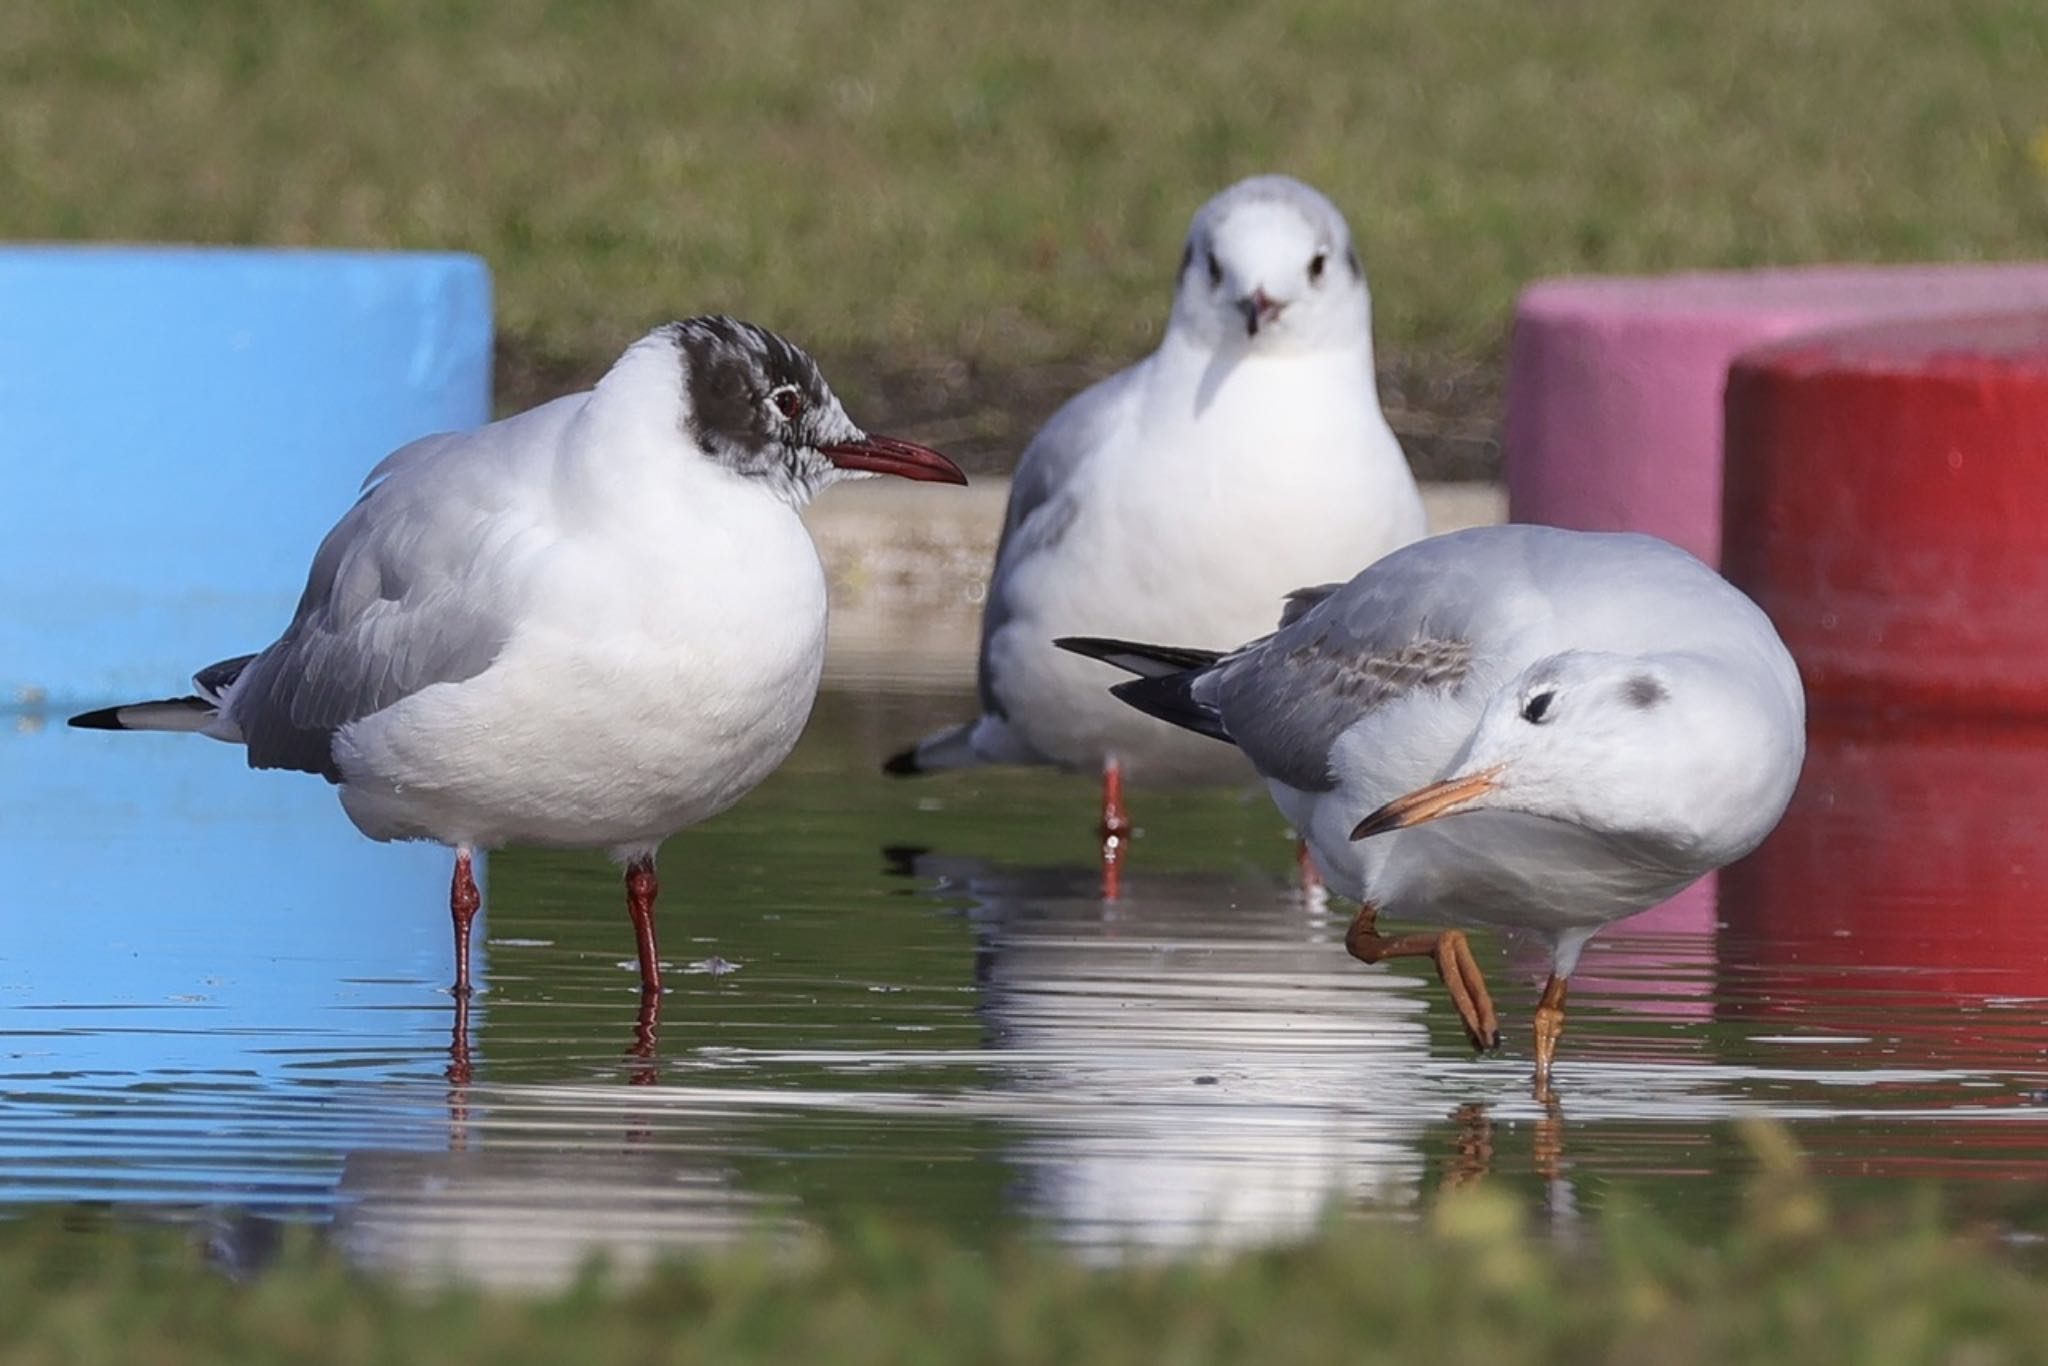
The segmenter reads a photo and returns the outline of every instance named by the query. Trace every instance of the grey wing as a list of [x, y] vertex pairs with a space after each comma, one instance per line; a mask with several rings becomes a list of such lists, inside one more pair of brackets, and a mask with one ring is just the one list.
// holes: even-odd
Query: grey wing
[[1328, 791], [1335, 785], [1327, 761], [1339, 735], [1375, 709], [1420, 690], [1455, 690], [1466, 685], [1474, 670], [1478, 569], [1400, 550], [1345, 584], [1292, 593], [1281, 630], [1218, 664], [1203, 686], [1229, 734], [1262, 773], [1304, 791]]
[[1137, 367], [1116, 374], [1075, 395], [1050, 418], [1025, 449], [1014, 474], [1004, 524], [993, 567], [983, 615], [977, 671], [979, 699], [985, 714], [1005, 715], [994, 693], [989, 666], [989, 642], [1011, 615], [1004, 585], [1006, 569], [1035, 553], [1056, 546], [1070, 526], [1077, 509], [1071, 498], [1063, 496], [1077, 471], [1124, 418], [1137, 396]]
[[332, 744], [335, 732], [433, 684], [474, 678], [491, 664], [509, 637], [519, 606], [509, 581], [494, 581], [479, 563], [492, 519], [503, 507], [477, 506], [459, 480], [437, 477], [431, 461], [399, 469], [365, 493], [322, 542], [292, 622], [278, 641], [246, 664], [225, 700], [222, 712], [242, 733], [251, 767], [296, 769], [339, 780]]

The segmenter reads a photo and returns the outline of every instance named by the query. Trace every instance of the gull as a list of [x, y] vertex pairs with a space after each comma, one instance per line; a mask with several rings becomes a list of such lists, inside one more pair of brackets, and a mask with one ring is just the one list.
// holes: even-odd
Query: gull
[[1102, 773], [1106, 871], [1130, 835], [1123, 782], [1246, 782], [1253, 776], [1238, 757], [1117, 705], [1106, 693], [1107, 671], [1054, 649], [1053, 637], [1086, 633], [1228, 648], [1269, 627], [1273, 603], [1295, 585], [1332, 578], [1424, 534], [1418, 489], [1377, 401], [1367, 284], [1343, 214], [1318, 191], [1285, 176], [1259, 176], [1229, 187], [1196, 212], [1183, 251], [1168, 328], [1156, 353], [1069, 400], [1027, 446], [1016, 472], [981, 623], [977, 718], [935, 733], [889, 760], [886, 771], [906, 775], [985, 764], [1044, 764]]
[[268, 648], [201, 669], [192, 696], [108, 708], [71, 718], [74, 727], [191, 732], [243, 745], [252, 768], [299, 770], [328, 779], [356, 828], [375, 841], [432, 839], [455, 849], [451, 896], [458, 1000], [468, 998], [470, 923], [480, 903], [472, 852], [513, 843], [608, 850], [622, 865], [644, 992], [661, 989], [655, 930], [656, 849], [667, 836], [725, 810], [782, 763], [810, 716], [822, 668], [827, 610], [824, 571], [798, 511], [815, 492], [844, 478], [878, 474], [964, 484], [953, 463], [920, 445], [865, 433], [848, 418], [810, 355], [768, 330], [712, 315], [663, 325], [631, 345], [596, 386], [469, 432], [432, 435], [397, 450], [370, 471], [362, 495], [320, 544], [293, 620]]
[[[1546, 1086], [1563, 1023], [1567, 984], [1586, 941], [1605, 923], [1655, 905], [1756, 847], [1781, 818], [1804, 759], [1804, 695], [1792, 656], [1757, 605], [1688, 553], [1650, 536], [1502, 525], [1437, 536], [1388, 555], [1347, 582], [1296, 591], [1276, 632], [1228, 654], [1102, 639], [1066, 639], [1061, 646], [1139, 674], [1111, 691], [1150, 716], [1235, 744], [1265, 778], [1277, 805], [1307, 837], [1330, 887], [1362, 903], [1345, 942], [1367, 964], [1402, 956], [1432, 956], [1476, 1048], [1499, 1043], [1493, 1007], [1462, 928], [1465, 924], [1531, 930], [1550, 941], [1551, 972], [1534, 1019], [1538, 1087]], [[1453, 928], [1388, 937], [1377, 926], [1379, 914]]]

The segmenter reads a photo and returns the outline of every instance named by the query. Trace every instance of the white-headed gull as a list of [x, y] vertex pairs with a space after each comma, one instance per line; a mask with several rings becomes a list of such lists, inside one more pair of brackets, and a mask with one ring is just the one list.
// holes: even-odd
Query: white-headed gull
[[1122, 781], [1229, 782], [1252, 777], [1238, 757], [1115, 704], [1101, 667], [1052, 648], [1060, 634], [1114, 635], [1226, 649], [1269, 627], [1274, 603], [1293, 586], [1335, 577], [1424, 534], [1419, 492], [1377, 400], [1368, 288], [1343, 215], [1320, 192], [1285, 176], [1261, 176], [1237, 184], [1206, 203], [1191, 222], [1166, 333], [1155, 354], [1070, 399], [1027, 446], [1016, 473], [984, 612], [978, 669], [979, 717], [931, 736], [888, 761], [888, 771], [902, 775], [991, 763], [1047, 764], [1103, 772], [1105, 855], [1112, 858], [1129, 832], [1121, 798]]
[[769, 774], [791, 750], [814, 704], [826, 640], [826, 583], [799, 509], [817, 490], [864, 472], [964, 484], [964, 475], [939, 453], [855, 427], [807, 353], [763, 328], [718, 316], [660, 326], [630, 347], [595, 387], [469, 432], [430, 436], [396, 451], [370, 472], [363, 494], [320, 545], [293, 621], [267, 649], [201, 670], [195, 696], [109, 708], [72, 718], [82, 728], [190, 731], [245, 745], [251, 767], [305, 770], [335, 783], [346, 814], [373, 840], [431, 839], [454, 847], [455, 993], [469, 994], [469, 924], [479, 902], [471, 851], [513, 843], [608, 849], [623, 865], [643, 988], [661, 986], [654, 925], [656, 847], [670, 834], [726, 809]]
[[1546, 1078], [1562, 1024], [1566, 985], [1585, 943], [1602, 925], [1655, 904], [1756, 847], [1784, 813], [1804, 759], [1804, 696], [1794, 661], [1760, 608], [1685, 551], [1648, 536], [1501, 525], [1434, 537], [1379, 560], [1347, 583], [1297, 591], [1277, 632], [1225, 655], [1099, 639], [1061, 641], [1065, 647], [1142, 675], [1112, 690], [1135, 709], [1238, 746], [1266, 779], [1277, 804], [1306, 836], [1331, 887], [1363, 903], [1346, 941], [1360, 960], [1433, 955], [1475, 1046], [1498, 1043], [1493, 1007], [1461, 930], [1391, 937], [1378, 932], [1378, 914], [1435, 924], [1530, 928], [1550, 939], [1553, 969], [1534, 1023], [1538, 1079]]

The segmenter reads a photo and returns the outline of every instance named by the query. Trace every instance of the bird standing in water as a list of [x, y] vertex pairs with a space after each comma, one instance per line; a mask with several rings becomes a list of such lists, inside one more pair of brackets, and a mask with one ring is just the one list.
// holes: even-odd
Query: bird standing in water
[[245, 746], [251, 767], [303, 770], [335, 784], [348, 817], [373, 840], [430, 839], [454, 848], [455, 994], [468, 997], [470, 923], [480, 903], [472, 851], [511, 843], [607, 849], [622, 865], [643, 990], [658, 993], [655, 850], [667, 836], [725, 810], [776, 768], [792, 748], [814, 705], [825, 647], [826, 586], [818, 555], [797, 513], [814, 493], [844, 478], [873, 473], [964, 484], [960, 470], [935, 451], [856, 428], [807, 353], [770, 332], [726, 317], [703, 317], [661, 326], [629, 348], [595, 387], [469, 432], [431, 436], [395, 451], [371, 472], [362, 495], [320, 545], [293, 621], [267, 649], [200, 670], [193, 696], [108, 708], [71, 719], [87, 729], [192, 731]]
[[[1605, 923], [1653, 906], [1756, 847], [1781, 818], [1804, 761], [1804, 696], [1794, 661], [1761, 609], [1685, 551], [1651, 537], [1501, 525], [1439, 536], [1388, 555], [1346, 583], [1297, 592], [1279, 631], [1225, 655], [1104, 639], [1062, 640], [1063, 647], [1139, 674], [1112, 692], [1144, 713], [1237, 745], [1266, 779], [1277, 804], [1308, 838], [1331, 888], [1362, 903], [1346, 945], [1362, 961], [1431, 956], [1476, 1048], [1498, 1043], [1494, 1008], [1461, 926], [1531, 929], [1550, 941], [1553, 967], [1534, 1021], [1538, 1083], [1546, 1083], [1563, 1023], [1567, 984], [1586, 941]], [[1379, 931], [1380, 914], [1448, 928], [1393, 937]]]
[[983, 616], [978, 667], [979, 717], [933, 734], [888, 762], [890, 773], [915, 774], [985, 764], [1045, 764], [1101, 773], [1106, 892], [1114, 896], [1116, 864], [1131, 834], [1123, 783], [1230, 783], [1253, 777], [1238, 756], [1119, 706], [1107, 695], [1105, 670], [1053, 648], [1053, 637], [1089, 633], [1226, 649], [1268, 628], [1273, 606], [1289, 588], [1341, 575], [1424, 534], [1421, 497], [1377, 400], [1368, 287], [1344, 217], [1320, 192], [1285, 176], [1260, 176], [1232, 186], [1198, 210], [1188, 234], [1167, 329], [1157, 352], [1069, 400], [1027, 446], [1016, 473]]

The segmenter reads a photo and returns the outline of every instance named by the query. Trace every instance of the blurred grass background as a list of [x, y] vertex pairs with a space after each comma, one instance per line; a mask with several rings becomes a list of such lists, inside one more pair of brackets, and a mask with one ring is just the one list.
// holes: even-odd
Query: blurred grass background
[[1534, 276], [1843, 260], [1944, 260], [2039, 256], [2048, 230], [2048, 7], [2037, 0], [1729, 0], [1709, 6], [1650, 0], [1468, 0], [1435, 5], [1223, 0], [1166, 6], [1051, 0], [915, 5], [867, 0], [494, 0], [490, 3], [30, 0], [0, 6], [0, 216], [7, 237], [472, 249], [497, 270], [503, 342], [500, 403], [515, 408], [589, 379], [639, 330], [673, 315], [727, 309], [785, 330], [818, 351], [853, 409], [999, 463], [1072, 388], [1141, 354], [1158, 334], [1187, 216], [1211, 192], [1249, 172], [1286, 169], [1324, 188], [1349, 213], [1374, 285], [1388, 404], [1426, 473], [1483, 473], [1490, 455], [1499, 361], [1515, 290]]

